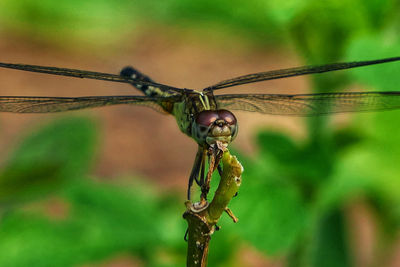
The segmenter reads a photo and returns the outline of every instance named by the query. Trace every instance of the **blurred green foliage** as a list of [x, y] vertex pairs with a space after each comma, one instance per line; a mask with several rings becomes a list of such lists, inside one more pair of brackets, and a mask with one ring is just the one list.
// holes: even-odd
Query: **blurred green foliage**
[[[373, 209], [378, 223], [379, 242], [373, 250], [377, 260], [381, 260], [384, 252], [392, 247], [400, 225], [400, 169], [397, 162], [400, 157], [400, 129], [397, 125], [398, 111], [375, 114], [355, 114], [350, 126], [338, 129], [332, 127], [328, 117], [311, 118], [307, 122], [309, 135], [305, 140], [295, 140], [279, 132], [263, 131], [255, 139], [260, 153], [254, 157], [238, 156], [245, 168], [239, 197], [234, 199], [231, 207], [241, 220], [235, 226], [225, 217], [221, 220], [222, 230], [214, 235], [210, 246], [209, 266], [234, 266], [242, 244], [249, 244], [271, 257], [287, 257], [288, 266], [354, 266], [354, 259], [350, 243], [346, 209], [354, 200], [361, 201]], [[95, 125], [87, 119], [71, 118], [55, 122], [27, 137], [6, 163], [0, 174], [0, 207], [3, 213], [0, 225], [0, 266], [68, 266], [100, 261], [122, 252], [130, 253], [146, 266], [183, 266], [185, 261], [184, 222], [181, 217], [183, 206], [172, 196], [160, 194], [153, 186], [131, 178], [125, 185], [105, 184], [87, 176], [96, 143]], [[400, 28], [400, 4], [398, 0], [303, 1], [299, 0], [281, 1], [189, 1], [181, 0], [147, 1], [142, 0], [96, 1], [15, 1], [1, 0], [0, 5], [0, 20], [3, 30], [18, 32], [33, 38], [86, 38], [97, 40], [106, 36], [109, 41], [119, 41], [125, 34], [146, 23], [165, 25], [207, 33], [223, 34], [224, 38], [238, 35], [259, 45], [284, 45], [294, 47], [307, 63], [320, 63], [344, 60], [358, 60], [398, 56], [400, 52], [399, 32]], [[397, 63], [312, 77], [315, 92], [339, 91], [355, 81], [373, 90], [396, 90], [400, 80]], [[56, 220], [37, 210], [24, 209], [24, 202], [33, 201], [41, 203], [50, 197], [62, 199], [69, 207], [67, 218]]]
[[[134, 252], [136, 256], [155, 266], [176, 266], [176, 261], [184, 262], [184, 252], [183, 234], [185, 230], [185, 224], [181, 217], [181, 203], [171, 196], [161, 196], [148, 185], [138, 181], [130, 181], [123, 185], [104, 184], [85, 177], [94, 155], [94, 148], [96, 137], [96, 127], [90, 119], [76, 118], [67, 118], [58, 120], [27, 137], [14, 154], [1, 174], [1, 192], [0, 209], [4, 212], [0, 227], [0, 266], [70, 266], [85, 262], [97, 261], [119, 252]], [[43, 204], [49, 197], [61, 199], [69, 208], [65, 219], [59, 220], [50, 217], [40, 209], [25, 209], [21, 205], [28, 200]], [[167, 258], [165, 262], [154, 255], [165, 252], [176, 254], [178, 259], [169, 264]]]
[[20, 202], [24, 199], [32, 200], [33, 194], [41, 196], [47, 191], [52, 191], [61, 185], [64, 181], [83, 176], [88, 170], [96, 141], [95, 127], [90, 121], [81, 119], [65, 119], [58, 122], [53, 123], [40, 131], [26, 138], [19, 147], [10, 157], [0, 175], [0, 203], [11, 204], [14, 202]]
[[277, 45], [296, 43], [296, 49], [300, 49], [310, 57], [312, 52], [316, 57], [312, 59], [324, 63], [342, 55], [347, 44], [347, 39], [368, 32], [380, 32], [384, 29], [395, 34], [399, 22], [393, 23], [397, 18], [398, 0], [352, 0], [348, 1], [332, 0], [322, 2], [315, 0], [289, 0], [284, 2], [276, 0], [266, 0], [234, 1], [228, 0], [212, 1], [168, 0], [163, 1], [127, 0], [110, 1], [106, 0], [87, 1], [69, 0], [54, 1], [48, 0], [41, 1], [27, 0], [15, 1], [3, 0], [0, 3], [0, 23], [2, 29], [43, 41], [57, 40], [61, 44], [66, 41], [72, 44], [76, 38], [81, 43], [85, 40], [92, 44], [96, 43], [119, 42], [128, 35], [133, 35], [144, 26], [144, 31], [153, 26], [172, 27], [178, 29], [186, 29], [208, 36], [212, 35], [227, 38], [234, 36], [242, 36], [242, 41], [247, 40], [260, 45], [270, 44]]

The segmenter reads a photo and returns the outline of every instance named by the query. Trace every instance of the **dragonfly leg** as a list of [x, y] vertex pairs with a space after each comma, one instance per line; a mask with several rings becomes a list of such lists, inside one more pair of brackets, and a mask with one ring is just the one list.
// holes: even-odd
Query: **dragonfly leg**
[[197, 185], [199, 183], [197, 178], [196, 177], [198, 174], [198, 168], [196, 171], [195, 166], [193, 166], [191, 174], [189, 178], [187, 192], [187, 199], [190, 200], [191, 200], [191, 188], [193, 184], [193, 181], [196, 181]]
[[200, 185], [198, 186], [203, 186], [203, 185], [205, 182], [205, 162], [207, 151], [205, 150], [203, 150], [203, 154], [201, 166], [200, 179]]
[[218, 165], [217, 169], [220, 176], [222, 176], [222, 170], [223, 172], [221, 164], [218, 164]]
[[200, 167], [199, 176], [198, 174], [195, 178], [195, 182], [196, 180], [197, 185], [201, 187], [204, 184], [205, 180], [205, 164], [206, 152], [204, 149], [202, 159]]
[[205, 181], [203, 183], [201, 187], [201, 200], [207, 200], [207, 196], [210, 188], [209, 182], [211, 178], [212, 173], [211, 169], [213, 168], [213, 160], [212, 153], [211, 155], [209, 151], [208, 160], [208, 166], [209, 168], [206, 177], [204, 177]]
[[187, 199], [190, 200], [191, 200], [191, 187], [193, 183], [194, 182], [189, 179], [188, 187], [187, 192]]
[[210, 188], [210, 185], [212, 174], [218, 167], [221, 159], [222, 157], [223, 151], [216, 147], [210, 147], [209, 152], [208, 150], [209, 156], [209, 167], [206, 178], [205, 182], [202, 184], [201, 189], [202, 193], [201, 196], [201, 200], [207, 200], [207, 196], [209, 192]]
[[197, 181], [196, 182], [200, 187], [202, 182], [201, 181], [198, 177], [199, 177], [200, 170], [203, 160], [204, 153], [202, 148], [199, 146], [192, 169], [191, 173], [189, 177], [187, 193], [187, 197], [189, 201], [191, 198], [191, 188], [193, 184], [193, 181]]
[[188, 230], [187, 228], [184, 236], [184, 241], [186, 241], [187, 243], [188, 239]]
[[201, 182], [199, 177], [194, 177], [194, 180], [198, 186], [201, 186]]

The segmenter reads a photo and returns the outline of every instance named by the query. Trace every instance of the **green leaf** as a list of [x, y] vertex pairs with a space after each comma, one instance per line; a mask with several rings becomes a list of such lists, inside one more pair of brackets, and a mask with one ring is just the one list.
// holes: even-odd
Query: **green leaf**
[[263, 131], [258, 134], [257, 139], [257, 144], [259, 144], [262, 153], [267, 153], [272, 155], [276, 160], [284, 162], [290, 162], [294, 160], [298, 154], [298, 149], [295, 143], [287, 136], [280, 133], [276, 133], [267, 131]]
[[317, 267], [321, 266], [332, 267], [343, 267], [352, 266], [348, 242], [348, 237], [346, 232], [344, 214], [340, 209], [331, 211], [322, 217], [317, 227], [316, 232], [313, 233], [313, 237], [311, 242], [310, 263], [308, 266], [313, 266]]
[[59, 187], [64, 181], [77, 178], [88, 171], [94, 152], [94, 148], [96, 141], [96, 127], [89, 119], [81, 118], [62, 118], [36, 131], [26, 138], [13, 153], [0, 174], [0, 203], [4, 204], [7, 203], [25, 201], [45, 194]]
[[234, 200], [230, 206], [239, 219], [237, 230], [242, 238], [269, 255], [281, 255], [288, 252], [296, 243], [304, 228], [307, 217], [307, 211], [303, 203], [301, 196], [293, 185], [280, 181], [279, 177], [272, 179], [268, 173], [260, 173], [249, 176], [246, 175], [246, 170], [253, 167], [247, 166], [243, 175], [243, 182], [237, 199]]
[[[8, 212], [0, 223], [0, 266], [74, 266], [99, 261], [123, 253], [127, 253], [151, 266], [183, 266], [185, 260], [183, 236], [185, 228], [181, 215], [184, 208], [178, 214], [175, 210], [179, 203], [174, 199], [164, 199], [147, 184], [135, 181], [118, 185], [97, 182], [87, 179], [79, 179], [72, 182], [62, 193], [63, 199], [70, 205], [68, 216], [62, 220], [51, 220], [41, 215], [24, 210], [16, 210]], [[181, 245], [176, 247], [178, 238]]]

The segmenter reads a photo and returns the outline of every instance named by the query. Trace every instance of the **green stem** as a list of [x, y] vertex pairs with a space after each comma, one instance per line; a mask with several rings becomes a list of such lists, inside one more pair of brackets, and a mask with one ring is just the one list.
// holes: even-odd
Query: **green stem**
[[209, 244], [212, 235], [215, 229], [216, 224], [224, 211], [236, 222], [236, 218], [227, 206], [238, 190], [241, 183], [241, 176], [243, 169], [236, 157], [231, 155], [227, 149], [223, 155], [222, 159], [223, 169], [220, 182], [213, 199], [209, 205], [207, 203], [203, 206], [199, 207], [199, 203], [186, 202], [187, 210], [183, 216], [188, 221], [188, 243], [187, 266], [194, 267], [203, 267], [207, 265], [207, 260]]

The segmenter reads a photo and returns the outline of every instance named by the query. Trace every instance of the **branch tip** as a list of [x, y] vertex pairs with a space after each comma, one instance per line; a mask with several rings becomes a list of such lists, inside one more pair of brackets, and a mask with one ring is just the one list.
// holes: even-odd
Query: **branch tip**
[[227, 207], [226, 206], [225, 210], [224, 210], [233, 221], [235, 223], [237, 223], [238, 222], [238, 218], [233, 214], [232, 210]]

